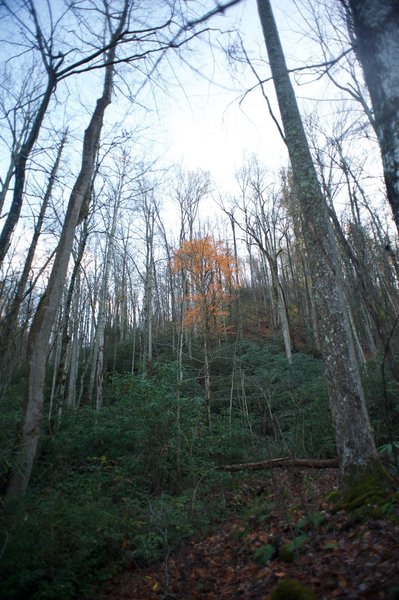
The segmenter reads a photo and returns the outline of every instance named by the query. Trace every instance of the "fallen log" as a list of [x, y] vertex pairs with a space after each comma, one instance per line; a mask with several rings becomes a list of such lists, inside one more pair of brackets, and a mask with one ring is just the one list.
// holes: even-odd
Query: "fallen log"
[[220, 465], [215, 468], [218, 470], [232, 471], [249, 470], [257, 470], [280, 467], [299, 467], [320, 469], [321, 468], [337, 468], [339, 465], [337, 458], [331, 459], [317, 459], [295, 458], [286, 457], [288, 458], [278, 458], [259, 462], [238, 464]]

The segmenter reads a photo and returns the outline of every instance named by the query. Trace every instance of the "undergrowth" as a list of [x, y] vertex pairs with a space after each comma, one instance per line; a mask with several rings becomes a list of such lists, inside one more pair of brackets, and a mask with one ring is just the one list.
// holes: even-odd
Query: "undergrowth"
[[[184, 385], [178, 385], [177, 368], [173, 363], [154, 365], [148, 377], [117, 374], [107, 382], [104, 408], [99, 412], [86, 405], [73, 412], [65, 412], [59, 425], [50, 435], [43, 429], [38, 463], [26, 498], [9, 513], [1, 515], [0, 564], [0, 597], [5, 600], [82, 599], [98, 598], [102, 582], [121, 570], [162, 561], [185, 540], [206, 530], [216, 521], [226, 519], [232, 510], [246, 510], [240, 505], [241, 475], [215, 470], [218, 465], [259, 460], [283, 455], [325, 457], [333, 456], [335, 452], [322, 361], [297, 352], [290, 368], [280, 347], [245, 342], [235, 348], [234, 379], [226, 365], [233, 360], [224, 347], [212, 356], [213, 406], [212, 426], [208, 428], [199, 386], [188, 384], [191, 372], [187, 371]], [[3, 394], [1, 401], [6, 427], [0, 433], [1, 448], [0, 479], [4, 487], [13, 464], [16, 425], [20, 419], [21, 407], [12, 395]], [[269, 511], [261, 502], [249, 519], [260, 518]], [[258, 560], [265, 561], [273, 549], [265, 547]], [[385, 432], [381, 432], [381, 445], [389, 442]]]

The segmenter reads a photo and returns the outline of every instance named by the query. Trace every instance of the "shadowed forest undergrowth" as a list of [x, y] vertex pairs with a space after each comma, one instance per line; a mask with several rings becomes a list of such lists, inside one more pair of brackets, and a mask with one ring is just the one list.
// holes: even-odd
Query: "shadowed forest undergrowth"
[[[398, 597], [399, 591], [398, 569], [399, 565], [399, 517], [397, 499], [387, 498], [379, 506], [371, 504], [357, 511], [336, 510], [331, 491], [337, 484], [338, 473], [334, 469], [322, 472], [283, 469], [272, 476], [266, 475], [245, 479], [230, 500], [231, 515], [229, 519], [214, 526], [208, 536], [193, 540], [179, 549], [154, 568], [143, 569], [134, 564], [120, 577], [116, 577], [108, 586], [107, 600], [114, 600], [146, 598], [150, 600], [167, 599], [225, 598], [230, 599], [306, 598], [331, 599], [393, 599]], [[306, 587], [306, 595], [301, 595], [295, 586], [297, 581]], [[286, 587], [290, 581], [297, 595], [289, 595]]]
[[[2, 516], [2, 550], [0, 596], [6, 600], [121, 598], [267, 598], [279, 580], [292, 577], [310, 586], [319, 598], [390, 598], [398, 561], [398, 498], [373, 496], [354, 510], [333, 508], [338, 476], [337, 469], [282, 469], [230, 472], [223, 471], [223, 465], [261, 461], [281, 457], [334, 458], [335, 449], [322, 360], [298, 351], [289, 366], [278, 338], [270, 337], [263, 346], [251, 341], [219, 347], [212, 356], [212, 423], [208, 427], [199, 379], [194, 368], [187, 368], [182, 382], [178, 380], [175, 363], [155, 363], [146, 376], [117, 373], [107, 382], [104, 406], [100, 413], [88, 405], [62, 415], [62, 420], [44, 424], [40, 455], [30, 490], [24, 500]], [[397, 418], [396, 383], [387, 381], [385, 398], [381, 393], [380, 370], [371, 364], [364, 378], [369, 397], [369, 407], [380, 451], [391, 471], [395, 473]], [[2, 431], [2, 479], [5, 485], [12, 461], [19, 414], [16, 387], [1, 397], [7, 425]], [[236, 361], [233, 402], [231, 398], [231, 361]]]

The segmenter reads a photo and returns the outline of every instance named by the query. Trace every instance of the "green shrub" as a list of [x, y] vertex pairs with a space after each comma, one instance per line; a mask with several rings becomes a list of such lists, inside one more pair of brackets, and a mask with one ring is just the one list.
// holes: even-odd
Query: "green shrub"
[[177, 387], [176, 368], [172, 365], [154, 365], [152, 378], [143, 379], [133, 376], [119, 376], [107, 383], [106, 402], [103, 410], [98, 412], [87, 406], [74, 413], [65, 412], [61, 424], [52, 436], [44, 435], [41, 442], [41, 452], [28, 495], [11, 522], [3, 515], [2, 522], [6, 542], [1, 567], [0, 597], [12, 600], [53, 598], [59, 600], [96, 597], [96, 586], [116, 569], [133, 562], [143, 564], [163, 559], [174, 547], [221, 515], [224, 509], [223, 486], [231, 480], [231, 475], [214, 471], [215, 462], [241, 457], [238, 441], [245, 445], [245, 435], [241, 440], [238, 425], [229, 430], [226, 419], [222, 417], [216, 419], [214, 433], [205, 426], [202, 399], [182, 397]]

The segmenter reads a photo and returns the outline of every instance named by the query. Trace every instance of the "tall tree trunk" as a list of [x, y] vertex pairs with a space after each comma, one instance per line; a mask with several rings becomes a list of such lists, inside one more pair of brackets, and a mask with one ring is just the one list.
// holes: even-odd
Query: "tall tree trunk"
[[320, 328], [328, 382], [330, 403], [335, 428], [337, 449], [344, 483], [348, 484], [380, 466], [379, 460], [367, 412], [344, 295], [341, 268], [338, 259], [335, 239], [329, 219], [325, 199], [322, 194], [304, 130], [294, 91], [292, 87], [271, 6], [270, 0], [258, 0], [258, 8], [282, 120], [302, 217], [302, 224], [315, 291], [315, 296], [320, 322]]
[[12, 178], [14, 174], [15, 164], [15, 160], [13, 156], [12, 156], [8, 167], [7, 172], [3, 180], [1, 180], [2, 184], [0, 195], [0, 213], [2, 211], [7, 194], [9, 190]]
[[86, 218], [82, 229], [74, 264], [69, 284], [63, 311], [64, 312], [61, 333], [61, 340], [60, 353], [54, 392], [55, 392], [56, 403], [60, 413], [64, 402], [66, 392], [67, 378], [69, 366], [71, 339], [71, 326], [70, 328], [72, 302], [75, 292], [76, 282], [79, 276], [82, 261], [88, 237], [88, 224]]
[[355, 35], [355, 50], [363, 69], [366, 84], [368, 88], [374, 115], [375, 130], [378, 137], [381, 152], [388, 199], [390, 203], [396, 225], [399, 231], [399, 64], [398, 60], [399, 52], [399, 5], [397, 0], [342, 0], [347, 9], [350, 32]]
[[68, 407], [74, 409], [76, 406], [76, 399], [79, 353], [79, 334], [80, 316], [79, 312], [80, 298], [80, 291], [81, 287], [80, 282], [80, 269], [76, 276], [76, 281], [74, 287], [74, 295], [73, 302], [74, 302], [72, 314], [72, 334], [71, 351], [68, 384], [66, 403]]
[[144, 301], [144, 362], [149, 365], [152, 361], [153, 357], [153, 314], [154, 310], [153, 303], [155, 280], [154, 248], [154, 215], [152, 212], [146, 216], [146, 269], [145, 278]]
[[109, 280], [113, 254], [114, 241], [116, 229], [121, 190], [119, 189], [118, 193], [114, 201], [113, 213], [107, 228], [109, 231], [105, 250], [104, 265], [98, 304], [98, 309], [97, 324], [94, 343], [93, 360], [90, 382], [91, 395], [95, 387], [96, 395], [96, 409], [99, 410], [103, 407], [103, 389], [105, 332], [107, 312], [107, 297], [109, 285]]
[[208, 343], [209, 335], [209, 329], [207, 323], [207, 316], [205, 316], [205, 320], [204, 339], [203, 343], [204, 355], [204, 399], [206, 412], [206, 416], [207, 426], [210, 427], [211, 425], [211, 380], [210, 375], [209, 352], [209, 347]]
[[[70, 196], [66, 215], [47, 288], [40, 302], [34, 317], [28, 341], [28, 370], [26, 384], [25, 411], [19, 455], [7, 489], [7, 500], [21, 496], [26, 492], [30, 479], [38, 445], [43, 408], [46, 366], [51, 331], [61, 300], [76, 228], [78, 224], [84, 200], [92, 180], [105, 111], [111, 101], [113, 81], [113, 65], [117, 46], [113, 44], [107, 54], [106, 61], [104, 83], [102, 96], [97, 100], [96, 107], [84, 135], [81, 169]], [[128, 4], [127, 0], [117, 28], [111, 39], [111, 43], [117, 40], [122, 30], [126, 19]]]

